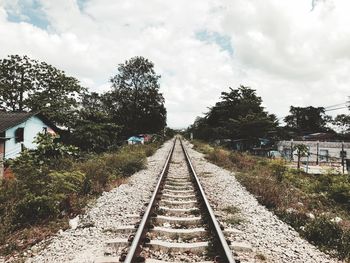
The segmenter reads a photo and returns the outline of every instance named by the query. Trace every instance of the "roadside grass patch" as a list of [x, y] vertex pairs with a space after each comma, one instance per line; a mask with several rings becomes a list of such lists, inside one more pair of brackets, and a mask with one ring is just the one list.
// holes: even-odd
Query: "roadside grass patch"
[[[47, 160], [36, 153], [25, 152], [12, 163], [11, 167], [16, 179], [0, 180], [0, 255], [7, 255], [23, 250], [62, 229], [67, 229], [69, 219], [83, 212], [87, 204], [98, 196], [104, 191], [108, 191], [117, 186], [126, 182], [128, 177], [134, 173], [146, 167], [147, 161], [146, 157], [152, 155], [159, 148], [160, 143], [144, 145], [126, 145], [114, 152], [74, 157], [66, 156], [64, 147], [55, 151], [61, 155], [52, 157], [54, 161]], [[54, 147], [61, 147], [58, 143]]]
[[[338, 257], [346, 261], [350, 262], [350, 175], [336, 174], [332, 173], [320, 175], [307, 174], [300, 170], [292, 169], [288, 169], [284, 160], [272, 160], [265, 158], [253, 156], [246, 153], [233, 152], [220, 147], [206, 146], [204, 142], [200, 142], [194, 141], [195, 149], [202, 150], [207, 160], [219, 166], [235, 172], [236, 179], [250, 192], [255, 196], [260, 203], [270, 209], [282, 220], [290, 225], [310, 242], [316, 245], [322, 250]], [[236, 224], [240, 222], [239, 218], [228, 218], [228, 223]], [[333, 220], [339, 216], [342, 222], [337, 223]]]

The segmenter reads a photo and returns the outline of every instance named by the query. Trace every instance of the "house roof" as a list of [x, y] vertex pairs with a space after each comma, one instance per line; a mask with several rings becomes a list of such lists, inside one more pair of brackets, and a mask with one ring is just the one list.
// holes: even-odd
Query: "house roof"
[[1, 112], [0, 110], [0, 133], [5, 131], [19, 124], [24, 122], [30, 118], [34, 116], [35, 116], [39, 117], [42, 121], [53, 129], [53, 130], [58, 131], [59, 129], [52, 123], [38, 112]]

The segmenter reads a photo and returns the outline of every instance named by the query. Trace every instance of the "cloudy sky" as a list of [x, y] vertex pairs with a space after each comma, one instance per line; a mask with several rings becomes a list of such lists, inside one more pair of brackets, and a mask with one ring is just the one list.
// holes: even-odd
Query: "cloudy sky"
[[[0, 58], [13, 54], [27, 55], [38, 60], [45, 61], [79, 79], [83, 85], [95, 91], [104, 91], [110, 89], [109, 78], [116, 74], [117, 65], [134, 56], [140, 55], [154, 61], [157, 73], [162, 74], [161, 91], [164, 95], [168, 112], [168, 125], [172, 127], [186, 127], [218, 100], [221, 92], [242, 84], [254, 88], [263, 99], [264, 105], [268, 111], [282, 117], [287, 114], [290, 106], [326, 106], [346, 102], [350, 93], [350, 0], [172, 0], [0, 0]], [[333, 110], [332, 114], [341, 113]]]

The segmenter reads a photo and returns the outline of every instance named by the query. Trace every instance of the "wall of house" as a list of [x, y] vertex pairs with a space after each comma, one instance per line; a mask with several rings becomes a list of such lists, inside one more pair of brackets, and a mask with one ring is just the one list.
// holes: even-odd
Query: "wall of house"
[[[309, 149], [310, 154], [309, 158], [309, 162], [316, 162], [318, 157], [319, 163], [328, 162], [341, 162], [341, 158], [342, 144], [346, 155], [345, 159], [350, 159], [350, 142], [341, 143], [343, 142], [328, 142], [306, 141], [281, 141], [277, 143], [278, 147], [278, 150], [285, 158], [290, 159], [290, 153], [292, 145], [305, 144]], [[293, 151], [293, 158], [296, 162], [297, 158], [297, 151]], [[306, 161], [308, 157], [302, 157], [301, 160]]]
[[[46, 125], [41, 119], [35, 116], [33, 116], [22, 123], [11, 128], [6, 131], [5, 137], [10, 139], [5, 141], [5, 154], [4, 159], [8, 159], [17, 157], [20, 153], [22, 148], [22, 144], [29, 149], [35, 149], [36, 145], [33, 141], [37, 134], [44, 131], [43, 130], [45, 126], [48, 130], [52, 129]], [[24, 141], [16, 143], [15, 138], [15, 132], [17, 128], [24, 128]]]

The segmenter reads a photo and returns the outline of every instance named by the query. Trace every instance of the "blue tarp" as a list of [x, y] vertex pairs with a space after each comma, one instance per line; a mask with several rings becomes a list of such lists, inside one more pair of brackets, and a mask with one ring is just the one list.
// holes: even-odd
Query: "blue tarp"
[[128, 141], [133, 142], [141, 143], [143, 140], [144, 139], [139, 137], [133, 136], [129, 138]]

